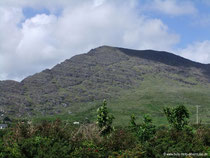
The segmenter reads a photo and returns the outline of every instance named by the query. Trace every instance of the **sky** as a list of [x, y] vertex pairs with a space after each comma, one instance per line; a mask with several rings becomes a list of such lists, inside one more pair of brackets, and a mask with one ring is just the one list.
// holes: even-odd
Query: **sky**
[[13, 80], [20, 81], [28, 76], [41, 71], [47, 68], [51, 68], [57, 64], [75, 55], [85, 53], [94, 48], [105, 45], [143, 50], [144, 49], [151, 49], [171, 52], [194, 61], [204, 63], [210, 63], [210, 0], [115, 0], [0, 0], [0, 80]]

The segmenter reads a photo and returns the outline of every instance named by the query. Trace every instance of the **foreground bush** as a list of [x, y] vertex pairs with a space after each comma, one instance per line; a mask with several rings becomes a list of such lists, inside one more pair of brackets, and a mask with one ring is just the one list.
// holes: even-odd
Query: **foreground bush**
[[189, 113], [185, 106], [181, 105], [173, 108], [169, 108], [169, 107], [164, 108], [164, 112], [166, 116], [169, 123], [170, 123], [171, 127], [177, 130], [181, 130], [185, 128], [188, 125]]
[[99, 129], [100, 127], [100, 131], [101, 135], [105, 135], [110, 134], [113, 130], [112, 124], [114, 117], [113, 115], [109, 115], [108, 109], [107, 108], [107, 104], [106, 100], [104, 100], [102, 106], [100, 106], [97, 110], [97, 120], [96, 124], [97, 122]]
[[54, 122], [47, 122], [45, 121], [40, 124], [34, 125], [30, 125], [26, 123], [19, 123], [14, 127], [8, 130], [9, 131], [4, 131], [0, 140], [0, 158], [25, 158], [32, 157], [43, 158], [47, 157], [52, 158], [63, 157], [61, 158], [70, 157], [104, 157], [120, 155], [138, 155], [142, 152], [137, 151], [141, 148], [140, 147], [137, 140], [132, 133], [129, 132], [129, 130], [118, 128], [110, 134], [106, 136], [101, 136], [99, 128], [96, 124], [92, 124], [82, 125], [76, 128], [69, 125], [65, 124], [58, 120]]
[[149, 141], [154, 136], [156, 132], [156, 128], [154, 124], [153, 126], [152, 120], [149, 115], [144, 115], [143, 121], [144, 122], [138, 125], [136, 124], [135, 119], [136, 119], [134, 115], [132, 115], [131, 118], [131, 128], [134, 133], [135, 133], [139, 140], [143, 143]]
[[144, 157], [163, 157], [165, 152], [166, 153], [188, 153], [186, 154], [193, 153], [200, 153], [207, 154], [210, 147], [210, 146], [207, 146], [203, 140], [204, 138], [205, 140], [207, 136], [203, 135], [202, 138], [198, 132], [191, 129], [186, 129], [181, 131], [177, 131], [176, 129], [162, 129], [158, 130], [157, 131], [156, 136], [143, 146], [143, 150], [146, 152], [141, 156]]
[[120, 157], [118, 158], [131, 157], [140, 157], [149, 158], [164, 157], [164, 154], [171, 153], [197, 153], [210, 154], [210, 128], [201, 125], [193, 126], [188, 125], [188, 118], [189, 118], [187, 110], [182, 106], [173, 109], [167, 108], [165, 111], [167, 117], [171, 128], [165, 127], [157, 127], [152, 124], [152, 119], [147, 115], [144, 116], [144, 121], [140, 124], [136, 124], [134, 115], [131, 116], [131, 126], [121, 128], [119, 127], [114, 129], [111, 125], [113, 117], [109, 117], [105, 101], [103, 105], [98, 111], [97, 124], [88, 124], [77, 126], [73, 126], [70, 124], [64, 123], [59, 120], [52, 122], [45, 121], [40, 124], [33, 125], [25, 123], [18, 123], [13, 128], [9, 128], [5, 130], [0, 130], [0, 158], [7, 158], [65, 158], [76, 157], [80, 158]]
[[0, 158], [26, 158], [30, 157], [45, 158], [54, 158], [61, 157], [65, 158], [72, 157], [89, 157], [91, 158], [104, 157], [163, 157], [163, 153], [209, 153], [210, 149], [209, 143], [210, 129], [202, 126], [194, 128], [186, 128], [180, 131], [180, 130], [164, 128], [157, 128], [155, 134], [145, 142], [140, 141], [138, 135], [136, 135], [128, 128], [117, 128], [110, 134], [106, 136], [101, 136], [99, 128], [96, 124], [81, 125], [80, 127], [74, 127], [67, 124], [63, 124], [61, 121], [57, 120], [54, 122], [45, 122], [35, 125], [31, 125], [19, 123], [14, 127], [10, 129], [2, 131], [0, 139]]
[[[7, 133], [4, 136], [2, 140], [1, 147], [0, 147], [2, 151], [1, 153], [1, 157], [23, 157], [21, 158], [28, 157], [59, 157], [59, 156], [63, 157], [67, 157], [74, 149], [74, 143], [71, 139], [71, 131], [70, 131], [62, 125], [61, 121], [57, 120], [56, 121], [52, 123], [44, 122], [42, 124], [34, 126], [24, 123], [19, 123]], [[56, 154], [59, 153], [59, 155]]]

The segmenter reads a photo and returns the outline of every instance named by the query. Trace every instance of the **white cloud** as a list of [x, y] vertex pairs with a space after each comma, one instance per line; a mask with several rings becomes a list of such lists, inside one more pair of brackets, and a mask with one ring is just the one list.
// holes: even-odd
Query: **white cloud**
[[42, 15], [37, 15], [34, 17], [25, 21], [22, 25], [21, 34], [22, 32], [22, 38], [19, 42], [18, 47], [17, 45], [16, 51], [17, 55], [21, 58], [22, 56], [27, 62], [29, 65], [32, 61], [49, 60], [55, 57], [53, 53], [55, 53], [54, 43], [56, 42], [53, 38], [52, 36], [54, 32], [54, 26], [57, 22], [57, 18], [53, 15], [49, 15], [41, 14]]
[[0, 47], [1, 53], [3, 53], [10, 52], [10, 48], [14, 45], [15, 45], [19, 42], [20, 38], [20, 33], [16, 25], [21, 20], [23, 16], [22, 17], [21, 9], [13, 8], [6, 8], [0, 7], [0, 31], [1, 29], [0, 38]]
[[192, 2], [184, 0], [179, 0], [181, 1], [175, 0], [152, 0], [151, 2], [146, 4], [145, 7], [145, 9], [147, 9], [160, 12], [166, 14], [174, 16], [187, 15], [189, 15], [197, 13], [197, 9], [194, 6]]
[[179, 50], [178, 49], [177, 53], [184, 57], [192, 60], [195, 61], [203, 63], [210, 63], [210, 41], [208, 40], [200, 42], [198, 42], [192, 43], [194, 44], [188, 45], [185, 49]]
[[16, 47], [21, 39], [21, 33], [17, 26], [18, 23], [23, 17], [22, 13], [20, 8], [8, 7], [0, 7], [0, 76], [1, 78], [0, 79], [7, 79], [11, 69], [12, 69], [12, 64], [14, 61], [12, 60], [15, 52], [15, 48], [13, 47]]
[[[168, 28], [161, 20], [157, 19], [143, 19], [136, 24], [135, 29], [134, 27], [129, 30], [129, 31], [125, 33], [124, 37], [125, 45], [127, 44], [129, 48], [146, 49], [150, 49], [165, 50], [170, 51], [173, 46], [179, 41], [179, 36], [175, 34], [169, 33], [168, 32]], [[136, 31], [131, 31], [134, 30]]]
[[[49, 68], [63, 60], [77, 54], [86, 52], [90, 49], [102, 45], [109, 45], [121, 47], [125, 47], [139, 49], [152, 49], [171, 50], [175, 44], [179, 41], [179, 35], [171, 33], [167, 26], [159, 19], [152, 19], [139, 14], [138, 10], [135, 7], [135, 1], [124, 2], [120, 1], [104, 1], [100, 0], [94, 1], [70, 1], [62, 1], [60, 4], [63, 10], [58, 17], [52, 14], [48, 15], [44, 14], [38, 14], [33, 17], [22, 22], [21, 27], [18, 27], [19, 23], [23, 20], [22, 8], [28, 5], [36, 5], [31, 2], [38, 2], [36, 1], [31, 1], [27, 3], [24, 1], [20, 4], [11, 5], [14, 4], [9, 0], [7, 0], [0, 11], [0, 30], [0, 79], [22, 79], [22, 78], [40, 71], [46, 68]], [[44, 1], [45, 8], [55, 8], [59, 1]], [[73, 5], [64, 5], [68, 2]]]

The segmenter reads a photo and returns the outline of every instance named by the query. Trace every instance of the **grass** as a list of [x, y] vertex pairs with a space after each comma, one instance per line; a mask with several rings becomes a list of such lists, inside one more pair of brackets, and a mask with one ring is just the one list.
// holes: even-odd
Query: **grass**
[[[137, 122], [141, 122], [143, 114], [149, 114], [152, 116], [153, 120], [156, 125], [167, 124], [167, 121], [163, 113], [163, 108], [167, 106], [176, 106], [182, 104], [186, 106], [190, 113], [191, 118], [190, 120], [191, 124], [196, 122], [196, 105], [200, 105], [199, 113], [200, 119], [204, 123], [208, 123], [209, 118], [208, 109], [210, 110], [210, 90], [209, 85], [203, 85], [198, 83], [197, 85], [184, 85], [177, 81], [161, 77], [152, 75], [145, 75], [143, 80], [136, 88], [127, 90], [121, 91], [119, 97], [112, 99], [107, 99], [108, 103], [108, 107], [110, 111], [116, 118], [113, 122], [115, 126], [125, 126], [129, 125], [130, 115], [135, 114], [137, 117]], [[64, 112], [60, 115], [48, 116], [39, 116], [32, 119], [35, 121], [39, 121], [43, 119], [52, 120], [59, 118], [62, 120], [66, 120], [71, 122], [76, 121], [84, 122], [87, 117], [90, 122], [94, 122], [96, 119], [96, 111], [98, 107], [99, 107], [103, 100], [98, 100], [98, 101], [79, 103], [74, 104], [67, 108], [60, 109]], [[68, 114], [68, 110], [72, 112], [71, 114]]]

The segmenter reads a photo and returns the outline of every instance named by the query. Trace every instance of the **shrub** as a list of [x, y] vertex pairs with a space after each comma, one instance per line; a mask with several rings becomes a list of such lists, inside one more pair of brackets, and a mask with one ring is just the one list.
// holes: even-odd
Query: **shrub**
[[95, 143], [91, 141], [87, 141], [83, 140], [82, 144], [79, 145], [81, 146], [77, 146], [74, 151], [70, 154], [70, 157], [82, 157], [93, 158], [104, 157], [105, 153], [104, 151], [103, 153], [103, 148], [98, 147]]
[[129, 148], [125, 150], [118, 151], [112, 152], [110, 153], [109, 158], [117, 158], [115, 157], [120, 158], [128, 158], [132, 157], [130, 158], [134, 157], [136, 158], [143, 157], [143, 153], [144, 153], [142, 146], [139, 144], [135, 144], [137, 145], [133, 148]]
[[113, 121], [114, 117], [113, 115], [109, 115], [109, 113], [107, 109], [107, 104], [105, 99], [103, 102], [103, 105], [97, 109], [97, 123], [101, 131], [102, 136], [103, 135], [106, 135], [110, 133], [112, 130], [113, 132], [113, 127], [111, 126]]
[[[3, 136], [4, 143], [2, 155], [7, 155], [5, 157], [40, 157], [69, 157], [70, 153], [74, 150], [75, 146], [74, 142], [71, 138], [71, 131], [65, 126], [63, 126], [60, 120], [56, 120], [56, 121], [51, 123], [46, 121], [38, 125], [34, 126], [29, 125], [25, 123], [19, 123], [6, 134]], [[59, 153], [59, 155], [56, 154]]]
[[76, 130], [75, 131], [75, 132], [72, 137], [73, 140], [78, 142], [76, 143], [79, 144], [77, 143], [81, 142], [85, 140], [98, 143], [99, 145], [102, 142], [103, 138], [102, 136], [101, 138], [99, 127], [95, 124], [85, 124], [87, 125], [82, 125]]
[[112, 157], [164, 157], [164, 153], [206, 153], [210, 154], [210, 130], [207, 126], [200, 125], [196, 128], [192, 128], [191, 126], [182, 126], [181, 130], [177, 130], [177, 128], [173, 128], [169, 130], [166, 126], [159, 127], [158, 130], [152, 123], [152, 119], [147, 115], [144, 116], [144, 121], [140, 124], [136, 124], [134, 115], [131, 116], [132, 133], [129, 128], [117, 128], [108, 134], [101, 136], [99, 125], [93, 124], [80, 125], [79, 127], [74, 127], [68, 124], [63, 123], [59, 120], [52, 122], [45, 121], [40, 124], [31, 125], [24, 123], [19, 123], [12, 128], [0, 131], [0, 158], [8, 158], [47, 157], [57, 158], [58, 157], [91, 157], [89, 158]]
[[202, 140], [205, 145], [210, 147], [210, 128], [204, 127], [202, 126], [197, 129], [197, 134]]
[[155, 136], [148, 142], [143, 145], [143, 150], [145, 150], [145, 153], [142, 155], [145, 157], [164, 157], [164, 153], [205, 153], [206, 151], [205, 146], [203, 143], [202, 139], [196, 134], [195, 134], [188, 130], [183, 130], [179, 131], [175, 129], [170, 130], [166, 129], [162, 129], [164, 130], [158, 130]]
[[188, 125], [189, 113], [185, 106], [181, 105], [180, 106], [173, 108], [164, 108], [164, 112], [167, 118], [167, 119], [171, 126], [177, 130], [181, 130]]
[[[72, 151], [72, 143], [67, 140], [56, 140], [48, 137], [34, 136], [36, 137], [29, 138], [19, 143], [20, 149], [21, 147], [21, 152], [24, 157], [49, 157], [53, 158], [62, 157], [68, 157], [69, 155]], [[58, 154], [59, 152], [59, 156]]]
[[135, 137], [128, 131], [124, 129], [116, 129], [110, 136], [104, 139], [104, 143], [103, 145], [106, 150], [111, 151], [116, 151], [130, 149], [134, 148], [137, 142]]
[[144, 115], [144, 119], [142, 124], [138, 125], [135, 123], [135, 119], [136, 119], [134, 115], [131, 116], [131, 122], [130, 120], [132, 129], [134, 131], [139, 139], [142, 143], [147, 141], [151, 139], [155, 134], [156, 133], [156, 129], [155, 125], [152, 124], [152, 120], [149, 115]]

